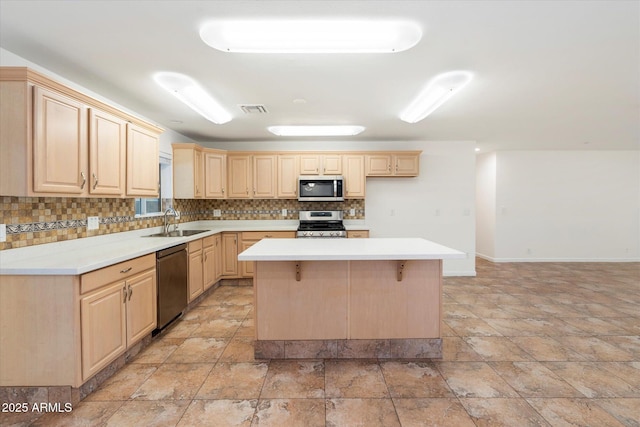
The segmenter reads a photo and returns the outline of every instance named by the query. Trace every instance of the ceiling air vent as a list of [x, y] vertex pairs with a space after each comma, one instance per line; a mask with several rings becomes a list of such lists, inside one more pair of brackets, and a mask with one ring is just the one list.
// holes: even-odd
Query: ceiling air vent
[[243, 104], [245, 105], [240, 105], [240, 107], [245, 114], [262, 114], [267, 113], [266, 107], [264, 105], [256, 104]]

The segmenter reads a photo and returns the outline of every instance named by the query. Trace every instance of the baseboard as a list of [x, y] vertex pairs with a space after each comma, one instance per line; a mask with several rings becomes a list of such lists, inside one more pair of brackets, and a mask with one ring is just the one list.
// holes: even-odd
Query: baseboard
[[444, 277], [465, 276], [470, 277], [474, 277], [477, 275], [475, 270], [467, 271], [458, 271], [452, 270], [454, 271], [443, 271], [443, 275]]

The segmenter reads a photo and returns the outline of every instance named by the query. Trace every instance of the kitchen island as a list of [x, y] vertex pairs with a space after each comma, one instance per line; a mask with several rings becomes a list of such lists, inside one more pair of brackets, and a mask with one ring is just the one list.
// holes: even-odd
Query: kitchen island
[[446, 259], [465, 258], [464, 253], [421, 238], [374, 238], [370, 239], [264, 239], [237, 256], [240, 261], [254, 261], [254, 310], [256, 334], [255, 358], [279, 359], [302, 358], [440, 358], [442, 354], [441, 324], [442, 318], [442, 261]]

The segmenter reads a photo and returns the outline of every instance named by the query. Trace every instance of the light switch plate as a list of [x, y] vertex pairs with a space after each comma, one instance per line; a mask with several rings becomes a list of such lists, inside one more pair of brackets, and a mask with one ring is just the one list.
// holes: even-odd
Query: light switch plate
[[287, 216], [288, 212], [289, 211], [285, 208], [283, 209], [282, 210], [282, 216]]
[[213, 214], [214, 217], [220, 217], [221, 215], [221, 210], [219, 209], [214, 209]]
[[356, 212], [355, 214], [355, 209], [353, 208], [351, 208], [349, 213], [351, 217], [352, 216], [355, 216]]
[[99, 217], [95, 216], [91, 216], [93, 217], [87, 217], [87, 230], [97, 230], [99, 227]]
[[6, 237], [7, 239], [6, 232], [6, 224], [0, 224], [0, 242], [6, 242]]

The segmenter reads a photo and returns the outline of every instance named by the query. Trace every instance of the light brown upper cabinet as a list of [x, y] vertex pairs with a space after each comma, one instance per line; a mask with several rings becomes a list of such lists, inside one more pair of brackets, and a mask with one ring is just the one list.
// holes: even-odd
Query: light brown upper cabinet
[[24, 67], [0, 67], [0, 153], [0, 194], [10, 196], [129, 197], [158, 195], [159, 136], [161, 129], [57, 82], [39, 73]]
[[126, 177], [126, 152], [127, 122], [121, 118], [91, 107], [89, 122], [89, 170], [90, 174], [89, 191], [92, 195], [106, 195], [121, 196], [124, 192]]
[[366, 169], [366, 176], [405, 176], [409, 177], [418, 176], [419, 172], [419, 161], [420, 151], [413, 152], [384, 152], [367, 154], [365, 157]]
[[300, 155], [300, 175], [342, 175], [343, 171], [342, 164], [342, 158], [341, 154], [330, 154], [306, 153]]
[[127, 129], [127, 196], [144, 197], [157, 197], [159, 193], [159, 138], [157, 134], [153, 133], [142, 127], [128, 122]]
[[276, 197], [277, 191], [277, 156], [274, 154], [230, 154], [227, 156], [228, 198], [272, 198]]
[[345, 185], [346, 187], [345, 198], [365, 198], [365, 183], [364, 160], [364, 155], [349, 154], [343, 156], [343, 164]]
[[173, 154], [172, 160], [173, 170], [173, 197], [179, 199], [185, 199], [202, 198], [204, 194], [205, 181], [204, 172], [203, 152], [201, 147], [195, 144], [172, 144]]
[[296, 199], [298, 196], [298, 178], [300, 174], [300, 156], [295, 154], [277, 154], [278, 162], [277, 197], [287, 199]]
[[226, 154], [216, 151], [204, 150], [204, 180], [205, 198], [225, 198], [226, 196], [225, 189], [227, 185], [226, 166]]

